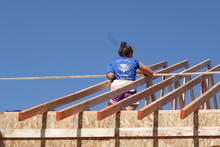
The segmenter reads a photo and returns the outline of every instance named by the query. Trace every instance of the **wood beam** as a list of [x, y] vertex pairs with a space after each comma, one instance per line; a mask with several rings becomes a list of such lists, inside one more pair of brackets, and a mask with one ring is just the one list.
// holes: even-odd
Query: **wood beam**
[[[145, 77], [143, 77], [135, 81], [131, 84], [112, 91], [110, 91], [94, 97], [90, 99], [79, 103], [72, 106], [70, 106], [59, 111], [57, 111], [56, 116], [57, 120], [61, 120], [74, 114], [82, 111], [87, 108], [89, 108], [99, 104], [110, 99], [128, 91], [137, 87], [149, 81], [150, 80]], [[185, 66], [188, 62], [189, 61], [185, 60], [183, 61], [178, 63], [161, 70], [155, 73], [165, 73], [168, 71], [173, 71]], [[153, 77], [153, 79], [159, 78], [157, 77]]]
[[[191, 100], [192, 102], [195, 98], [194, 90], [193, 87], [190, 87], [190, 94]], [[188, 82], [192, 80], [192, 77], [190, 76], [186, 77], [188, 78]]]
[[121, 110], [121, 108], [132, 104], [140, 100], [146, 96], [150, 96], [153, 92], [154, 93], [171, 84], [176, 79], [173, 77], [169, 78], [168, 78], [159, 83], [155, 84], [152, 86], [135, 94], [120, 101], [115, 104], [109, 106], [104, 108], [104, 109], [98, 111], [97, 114], [97, 119], [100, 120], [101, 120]]
[[[171, 66], [165, 68], [155, 73], [158, 73], [156, 74], [163, 73], [169, 73], [181, 68], [186, 67], [188, 64], [188, 60], [184, 60]], [[155, 78], [157, 78], [156, 76]]]
[[[147, 105], [149, 102], [149, 97], [151, 97], [151, 100], [152, 102], [156, 100], [156, 96], [155, 93], [151, 94], [150, 96], [146, 96], [147, 98], [147, 102], [145, 104]], [[147, 83], [147, 88], [153, 85], [152, 80], [149, 80]]]
[[89, 99], [81, 102], [72, 106], [70, 106], [61, 110], [56, 112], [56, 118], [57, 120], [61, 120], [74, 114], [82, 111], [86, 109], [101, 103], [119, 95], [137, 87], [142, 84], [146, 83], [147, 78], [145, 77], [143, 77], [135, 81], [131, 84], [112, 91], [109, 91], [105, 93], [99, 95]]
[[218, 83], [204, 93], [192, 102], [186, 106], [184, 108], [180, 110], [180, 118], [183, 119], [193, 112], [199, 108], [199, 106], [208, 101], [210, 97], [213, 97], [220, 89], [220, 82], [218, 82]]
[[[214, 104], [214, 109], [218, 109], [218, 104], [216, 95], [213, 96]], [[214, 81], [214, 77], [213, 74], [210, 78], [211, 86], [214, 86], [215, 85]]]
[[[145, 97], [145, 104], [146, 106], [149, 102], [151, 96], [151, 98], [152, 101], [156, 100], [156, 95], [154, 94], [153, 93], [150, 97]], [[153, 85], [152, 80], [148, 80], [150, 81], [147, 81], [146, 85], [146, 89], [147, 88]], [[167, 68], [168, 65], [166, 64], [164, 64], [163, 68]]]
[[[214, 86], [215, 85], [214, 80], [214, 75], [213, 75], [209, 78], [209, 82], [207, 82], [211, 85], [208, 87]], [[218, 104], [216, 95], [213, 96], [214, 105], [214, 109], [218, 109]], [[208, 65], [208, 69], [210, 69], [212, 67], [211, 64], [211, 63]]]
[[[164, 96], [164, 90], [166, 89], [162, 88], [160, 92], [160, 97]], [[166, 79], [166, 76], [162, 76], [161, 79], [162, 77], [162, 81]]]
[[[184, 103], [183, 96], [182, 94], [178, 96], [180, 97], [179, 98], [180, 108], [183, 108], [184, 107]], [[180, 83], [180, 81], [178, 79], [176, 82], [175, 80], [174, 86], [175, 84], [175, 89], [176, 89], [181, 86]], [[177, 106], [176, 105], [176, 107], [177, 107]]]
[[[179, 95], [185, 92], [192, 87], [200, 83], [202, 80], [207, 78], [211, 76], [209, 75], [202, 75], [198, 76], [194, 79], [174, 90], [163, 97], [144, 107], [138, 111], [138, 118], [141, 119], [142, 119], [147, 116], [153, 112], [157, 111], [158, 110], [164, 105], [171, 101]], [[215, 71], [220, 70], [220, 65], [217, 65], [217, 66], [209, 70], [210, 71]]]
[[[173, 110], [176, 110], [177, 108], [177, 99], [173, 99], [172, 103], [171, 101], [171, 106]], [[184, 97], [185, 92], [182, 96], [182, 97], [180, 96], [179, 98], [180, 106], [183, 105], [184, 105], [183, 98], [184, 100], [183, 95]], [[174, 82], [174, 87], [175, 89], [179, 87], [180, 85], [180, 81], [178, 80]], [[211, 60], [205, 60], [205, 64], [208, 64], [210, 61]], [[185, 69], [188, 69], [189, 68], [189, 64], [188, 63], [185, 67]], [[185, 81], [186, 77], [179, 77], [180, 79], [184, 78]], [[204, 66], [203, 64], [202, 66]], [[199, 66], [198, 67], [199, 69]]]
[[155, 70], [166, 67], [167, 65], [167, 61], [162, 61], [160, 62], [149, 66], [147, 66], [153, 70]]
[[[208, 89], [208, 87], [207, 80], [209, 79], [206, 79], [202, 81], [201, 84], [201, 94], [205, 93]], [[209, 99], [204, 105], [204, 109], [210, 109], [210, 104]]]
[[[77, 100], [92, 94], [102, 90], [102, 89], [107, 88], [109, 87], [111, 82], [109, 81], [105, 81], [100, 83], [82, 90], [66, 96], [50, 101], [33, 107], [29, 109], [24, 110], [19, 113], [19, 120], [24, 120], [34, 116], [38, 114], [40, 114], [48, 111], [57, 107], [59, 107], [61, 106]], [[167, 63], [166, 61], [162, 61], [162, 62], [157, 63], [150, 66], [149, 67], [153, 70], [163, 67], [168, 64]]]
[[60, 106], [64, 105], [82, 98], [89, 95], [97, 92], [104, 89], [109, 87], [111, 82], [112, 81], [107, 80], [107, 81], [102, 82], [93, 86], [91, 86], [87, 88], [71, 94], [67, 95], [51, 101], [38, 105], [35, 106], [29, 109], [23, 110], [19, 112], [19, 120], [24, 120], [34, 116], [38, 114], [39, 114], [43, 113]]
[[[149, 96], [153, 93], [154, 93], [159, 90], [167, 86], [169, 87], [169, 90], [172, 90], [170, 86], [175, 80], [175, 79], [179, 77], [173, 76], [172, 76], [158, 83], [153, 85], [150, 87], [127, 98], [120, 101], [113, 105], [111, 105], [97, 112], [97, 119], [100, 120], [101, 120], [112, 114], [113, 114], [121, 110], [121, 108], [132, 104], [132, 103], [136, 102], [144, 97]], [[209, 61], [204, 61], [204, 62], [198, 64], [190, 68], [185, 70], [184, 73], [191, 71], [192, 73], [193, 69], [199, 70], [198, 65], [201, 68], [205, 67], [200, 65], [204, 65], [202, 64], [207, 65], [205, 64]]]
[[[106, 80], [108, 81], [105, 81], [95, 85], [82, 90], [65, 96], [59, 98], [39, 105], [37, 105], [29, 109], [23, 110], [19, 113], [19, 120], [24, 120], [34, 116], [38, 114], [41, 114], [50, 110], [75, 101], [92, 94], [102, 90], [109, 87], [111, 82], [111, 81]], [[163, 67], [167, 65], [167, 62], [165, 61], [164, 61], [148, 66], [153, 70], [155, 70]]]

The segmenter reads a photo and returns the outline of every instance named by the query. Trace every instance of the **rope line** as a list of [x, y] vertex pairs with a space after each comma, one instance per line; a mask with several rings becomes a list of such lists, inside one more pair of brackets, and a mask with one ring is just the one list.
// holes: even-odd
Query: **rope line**
[[[39, 77], [23, 77], [7, 78], [0, 78], [0, 80], [31, 80], [48, 79], [60, 79], [77, 78], [97, 78], [106, 77], [106, 75], [80, 75], [76, 76], [55, 76]], [[202, 75], [200, 74], [207, 75], [220, 74], [220, 71], [216, 71], [214, 72], [199, 72], [183, 73], [158, 73], [153, 75], [156, 76], [183, 76], [198, 75]], [[141, 76], [139, 73], [137, 76]]]

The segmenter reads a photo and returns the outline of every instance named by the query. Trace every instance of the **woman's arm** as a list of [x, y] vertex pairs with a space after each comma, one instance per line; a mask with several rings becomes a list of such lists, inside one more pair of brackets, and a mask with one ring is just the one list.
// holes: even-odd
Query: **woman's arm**
[[114, 78], [114, 73], [112, 72], [108, 72], [106, 75], [106, 76], [109, 80], [113, 80]]
[[153, 76], [153, 71], [148, 67], [143, 64], [143, 63], [139, 61], [139, 70], [137, 70], [137, 73], [140, 74], [144, 74], [144, 75], [149, 77], [150, 78], [154, 77]]

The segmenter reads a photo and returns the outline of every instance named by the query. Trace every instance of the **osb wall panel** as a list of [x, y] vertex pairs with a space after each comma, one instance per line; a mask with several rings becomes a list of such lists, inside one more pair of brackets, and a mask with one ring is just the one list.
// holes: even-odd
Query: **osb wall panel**
[[199, 111], [198, 122], [199, 122], [199, 126], [220, 126], [220, 110], [209, 110], [207, 111]]
[[0, 127], [2, 129], [20, 129], [24, 128], [29, 129], [37, 129], [41, 128], [42, 124], [42, 119], [40, 115], [37, 116], [29, 119], [25, 121], [18, 121], [18, 113], [14, 112], [8, 112], [1, 115], [0, 116], [0, 120], [1, 118], [0, 122], [1, 120]]
[[220, 145], [220, 139], [199, 139], [199, 142], [197, 142], [192, 139], [141, 139], [132, 139], [126, 140], [128, 139], [122, 139], [117, 142], [115, 139], [109, 139], [107, 140], [48, 140], [44, 141], [40, 140], [6, 140], [2, 145], [0, 141], [0, 146], [3, 147], [54, 147], [207, 147], [216, 146]]
[[[192, 114], [182, 121], [179, 117], [179, 111], [171, 110], [164, 110], [150, 115], [142, 120], [137, 120], [137, 111], [131, 111], [127, 112], [123, 111], [119, 113], [112, 115], [101, 121], [97, 120], [96, 112], [92, 111], [87, 111], [72, 116], [60, 121], [56, 121], [55, 112], [49, 112], [43, 115], [38, 115], [32, 118], [28, 119], [24, 121], [18, 121], [17, 113], [14, 112], [0, 113], [0, 129], [54, 129], [89, 128], [132, 128], [145, 127], [149, 128], [164, 127], [180, 127], [205, 126], [209, 127], [214, 126], [220, 126], [220, 110], [200, 110], [198, 115], [196, 114]], [[35, 139], [12, 139], [14, 140], [7, 139], [0, 139], [0, 143], [0, 147], [106, 147], [132, 147], [136, 146], [141, 147], [182, 147], [208, 147], [216, 145], [220, 145], [220, 138], [197, 138], [199, 137], [191, 138], [127, 138], [120, 138], [116, 136], [115, 138], [92, 138], [84, 139], [86, 138], [60, 139], [49, 139], [45, 140]], [[0, 138], [1, 138], [1, 131], [0, 133]]]

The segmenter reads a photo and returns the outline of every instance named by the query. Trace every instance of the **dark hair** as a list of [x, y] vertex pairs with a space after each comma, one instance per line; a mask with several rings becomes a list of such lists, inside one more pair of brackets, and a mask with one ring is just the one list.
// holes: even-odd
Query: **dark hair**
[[130, 45], [129, 47], [125, 41], [122, 41], [120, 47], [118, 51], [119, 56], [124, 57], [129, 57], [131, 55], [132, 57], [133, 53], [133, 49]]

